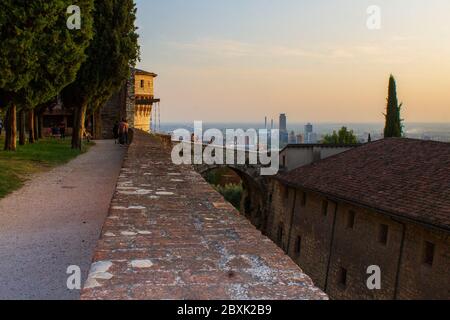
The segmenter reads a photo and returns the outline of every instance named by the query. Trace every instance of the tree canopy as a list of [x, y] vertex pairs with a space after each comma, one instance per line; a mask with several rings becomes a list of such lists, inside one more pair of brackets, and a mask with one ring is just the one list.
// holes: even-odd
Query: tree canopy
[[[0, 75], [0, 103], [5, 109], [14, 108], [11, 112], [15, 112], [15, 107], [24, 108], [32, 108], [53, 98], [66, 86], [74, 80], [82, 62], [86, 59], [85, 51], [92, 37], [92, 18], [93, 0], [2, 0], [0, 6]], [[81, 30], [68, 30], [66, 22], [68, 17], [66, 8], [73, 4], [81, 8], [82, 26]], [[5, 149], [15, 149], [15, 132], [10, 138], [5, 141]], [[15, 123], [10, 123], [9, 127], [13, 132], [15, 129]], [[14, 122], [14, 117], [9, 117], [10, 121]], [[13, 144], [9, 148], [7, 144]]]
[[133, 0], [104, 0], [95, 3], [94, 22], [94, 36], [87, 50], [88, 58], [82, 65], [75, 81], [63, 90], [62, 95], [65, 105], [72, 107], [76, 110], [75, 121], [75, 132], [72, 141], [72, 148], [81, 148], [81, 141], [86, 112], [88, 105], [95, 108], [101, 105], [121, 87], [130, 76], [130, 67], [136, 64], [139, 54], [138, 37], [135, 26], [136, 14], [136, 8]]
[[[4, 94], [4, 103], [26, 104], [30, 107], [46, 102], [58, 94], [62, 88], [74, 81], [81, 64], [86, 58], [85, 51], [92, 37], [92, 18], [93, 0], [35, 0], [31, 2], [26, 0], [2, 0], [0, 18], [1, 43], [0, 50], [0, 71], [2, 75], [0, 79], [0, 88]], [[81, 30], [69, 30], [66, 25], [67, 15], [67, 6], [74, 4], [81, 8], [83, 24]]]
[[352, 130], [349, 131], [346, 127], [342, 127], [338, 132], [334, 131], [333, 130], [333, 134], [328, 134], [324, 136], [323, 141], [324, 144], [356, 144], [357, 142], [357, 138]]

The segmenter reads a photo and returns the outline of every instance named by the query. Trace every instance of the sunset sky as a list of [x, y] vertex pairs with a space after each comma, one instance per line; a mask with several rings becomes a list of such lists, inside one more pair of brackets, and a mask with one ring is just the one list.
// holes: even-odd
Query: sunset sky
[[[450, 0], [239, 0], [137, 0], [139, 33], [141, 37], [141, 61], [139, 67], [160, 74], [156, 81], [156, 94], [161, 100], [162, 121], [166, 122], [202, 120], [212, 122], [261, 122], [265, 115], [275, 118], [282, 112], [287, 112], [290, 122], [379, 122], [383, 120], [389, 73], [394, 74], [397, 80], [399, 98], [405, 104], [403, 116], [407, 122], [450, 122]], [[365, 24], [369, 16], [366, 11], [371, 4], [381, 7], [381, 30], [369, 30]]]

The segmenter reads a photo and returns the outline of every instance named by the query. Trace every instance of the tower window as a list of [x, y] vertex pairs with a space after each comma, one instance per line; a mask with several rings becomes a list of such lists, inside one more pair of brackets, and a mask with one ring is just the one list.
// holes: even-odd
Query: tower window
[[280, 246], [282, 246], [283, 236], [284, 231], [283, 230], [283, 226], [281, 223], [278, 227], [277, 234], [277, 241]]
[[296, 240], [295, 249], [295, 253], [297, 257], [299, 257], [301, 253], [301, 247], [302, 237], [300, 236], [298, 236]]
[[386, 245], [388, 240], [389, 227], [387, 225], [383, 224], [382, 223], [379, 227], [379, 231], [378, 240], [380, 244]]
[[286, 187], [284, 189], [284, 198], [286, 202], [289, 198], [289, 189], [290, 188]]
[[429, 266], [432, 266], [434, 261], [435, 251], [435, 246], [433, 243], [426, 241], [425, 240], [424, 246], [423, 263]]
[[347, 269], [343, 268], [340, 268], [338, 276], [338, 279], [339, 285], [343, 286], [345, 288], [347, 285]]
[[284, 187], [283, 191], [283, 195], [284, 207], [287, 209], [289, 206], [289, 189], [288, 187]]
[[356, 213], [352, 210], [349, 210], [347, 214], [347, 224], [346, 222], [347, 229], [352, 229], [354, 228], [355, 220]]
[[146, 81], [142, 80], [140, 82], [140, 87], [143, 88], [144, 88], [145, 84], [145, 82]]
[[303, 207], [305, 207], [306, 206], [307, 198], [306, 192], [302, 192], [301, 205]]
[[322, 203], [322, 214], [325, 216], [327, 216], [328, 210], [328, 201], [326, 200], [325, 199]]

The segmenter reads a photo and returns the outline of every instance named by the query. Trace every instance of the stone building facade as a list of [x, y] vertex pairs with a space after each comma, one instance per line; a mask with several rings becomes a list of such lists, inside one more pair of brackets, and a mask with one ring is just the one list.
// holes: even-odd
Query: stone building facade
[[289, 144], [280, 151], [280, 171], [290, 171], [302, 166], [304, 166], [319, 161], [359, 146], [361, 144]]
[[155, 99], [154, 94], [154, 80], [157, 76], [157, 74], [138, 69], [133, 69], [130, 78], [124, 86], [115, 94], [111, 98], [94, 116], [94, 136], [99, 139], [111, 139], [113, 136], [113, 128], [116, 122], [126, 118], [131, 128], [139, 129], [147, 132], [151, 132], [152, 113], [153, 107], [155, 103], [159, 103], [161, 99]]
[[[388, 139], [368, 144], [304, 167], [282, 174], [271, 181], [267, 220], [264, 232], [274, 241], [333, 299], [450, 299], [450, 144], [406, 139]], [[379, 267], [381, 272], [381, 289], [370, 290], [367, 285], [369, 266]]]
[[136, 69], [135, 76], [135, 91], [134, 89], [135, 99], [134, 126], [137, 130], [138, 129], [142, 130], [146, 132], [150, 132], [151, 130], [153, 104], [160, 101], [158, 99], [154, 99], [154, 80], [157, 76], [156, 74]]

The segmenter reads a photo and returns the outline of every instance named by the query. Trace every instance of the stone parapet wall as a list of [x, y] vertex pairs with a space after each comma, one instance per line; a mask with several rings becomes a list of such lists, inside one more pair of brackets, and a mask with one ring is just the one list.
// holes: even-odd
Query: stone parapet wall
[[242, 216], [190, 166], [174, 166], [170, 158], [170, 148], [164, 147], [160, 139], [136, 130], [133, 144], [129, 148], [105, 224], [94, 257], [89, 277], [82, 292], [82, 299], [226, 299], [327, 299], [327, 295], [315, 286], [309, 277], [280, 249], [270, 240], [259, 232], [246, 218]]

